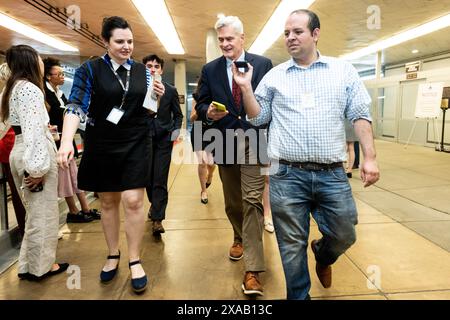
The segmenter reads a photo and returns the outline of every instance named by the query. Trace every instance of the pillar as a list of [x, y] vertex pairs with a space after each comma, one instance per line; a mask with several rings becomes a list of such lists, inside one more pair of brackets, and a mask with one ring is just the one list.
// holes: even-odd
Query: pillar
[[175, 86], [177, 90], [180, 97], [180, 107], [182, 111], [183, 115], [183, 123], [182, 128], [186, 130], [186, 125], [187, 121], [186, 116], [187, 91], [186, 86], [187, 85], [186, 80], [186, 60], [175, 60], [174, 75]]
[[206, 63], [207, 63], [221, 56], [222, 54], [221, 49], [220, 51], [219, 43], [217, 38], [217, 34], [215, 30], [216, 29], [208, 29], [206, 37]]

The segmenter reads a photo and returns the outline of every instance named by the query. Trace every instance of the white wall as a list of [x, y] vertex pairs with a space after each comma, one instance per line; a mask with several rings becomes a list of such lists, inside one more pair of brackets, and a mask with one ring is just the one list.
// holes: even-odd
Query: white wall
[[[449, 58], [447, 54], [446, 56], [442, 56], [440, 57], [438, 56], [434, 58], [429, 58], [428, 60], [435, 60], [433, 61], [428, 61], [428, 63], [425, 59], [422, 66], [422, 71], [427, 71], [441, 68], [445, 68], [450, 67], [450, 56]], [[385, 71], [385, 75], [386, 77], [398, 75], [404, 75], [405, 73], [405, 69], [404, 64], [393, 69], [390, 69]], [[409, 62], [413, 62], [418, 60], [412, 60]], [[440, 59], [438, 60], [434, 59]]]
[[[372, 107], [376, 137], [382, 139], [396, 141], [402, 143], [406, 143], [411, 135], [410, 143], [425, 146], [434, 147], [436, 142], [441, 142], [442, 114], [435, 121], [426, 119], [414, 119], [415, 105], [418, 86], [421, 83], [444, 82], [444, 86], [450, 86], [450, 57], [447, 55], [436, 61], [423, 62], [422, 71], [418, 72], [418, 78], [414, 80], [406, 80], [405, 67], [402, 65], [390, 70], [386, 70], [385, 77], [379, 80], [374, 79], [365, 81], [366, 86], [369, 90], [372, 96]], [[446, 126], [444, 142], [450, 145], [450, 109], [446, 115]]]

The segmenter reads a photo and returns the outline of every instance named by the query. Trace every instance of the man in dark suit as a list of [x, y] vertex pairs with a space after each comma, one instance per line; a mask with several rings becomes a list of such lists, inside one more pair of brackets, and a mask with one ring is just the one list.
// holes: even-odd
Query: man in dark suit
[[[244, 258], [245, 266], [245, 274], [242, 286], [244, 294], [251, 295], [263, 295], [263, 287], [259, 279], [259, 272], [265, 271], [263, 247], [263, 231], [264, 225], [262, 195], [264, 188], [264, 177], [261, 173], [261, 159], [252, 163], [248, 158], [253, 153], [261, 154], [258, 150], [264, 143], [258, 138], [248, 142], [238, 137], [244, 133], [253, 133], [253, 137], [260, 137], [262, 128], [255, 128], [247, 122], [244, 108], [242, 104], [242, 92], [233, 80], [231, 67], [234, 61], [246, 61], [254, 67], [252, 82], [254, 91], [262, 78], [272, 67], [271, 61], [264, 57], [244, 52], [244, 36], [242, 23], [236, 16], [220, 17], [215, 26], [223, 56], [206, 64], [202, 69], [201, 84], [199, 91], [199, 99], [196, 109], [200, 119], [212, 123], [215, 129], [219, 130], [223, 139], [216, 139], [215, 142], [222, 140], [222, 144], [216, 142], [214, 151], [215, 161], [219, 166], [219, 173], [222, 181], [225, 203], [225, 210], [233, 228], [234, 234], [234, 241], [229, 253], [229, 258], [234, 261]], [[213, 105], [212, 101], [218, 102], [226, 106], [227, 111], [220, 111]]]
[[[175, 87], [163, 81], [165, 88], [165, 93], [161, 98], [156, 116], [154, 120], [155, 132], [153, 139], [152, 168], [152, 175], [150, 184], [146, 189], [148, 198], [151, 204], [148, 215], [152, 222], [152, 231], [153, 235], [158, 236], [165, 231], [161, 221], [165, 219], [165, 213], [168, 201], [168, 196], [167, 185], [172, 153], [173, 141], [177, 139], [183, 120], [183, 115], [180, 106], [178, 93]], [[156, 74], [163, 75], [164, 60], [156, 55], [150, 55], [143, 58], [143, 62], [151, 72], [152, 76]]]

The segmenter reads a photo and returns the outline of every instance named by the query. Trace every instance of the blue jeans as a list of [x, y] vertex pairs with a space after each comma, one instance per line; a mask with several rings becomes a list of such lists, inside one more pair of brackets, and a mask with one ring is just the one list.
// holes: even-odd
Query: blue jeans
[[274, 225], [286, 280], [287, 292], [287, 299], [309, 299], [309, 291], [311, 286], [307, 260], [307, 251], [310, 223], [310, 212], [317, 223], [322, 236], [315, 247], [316, 253], [315, 260], [324, 265], [330, 265], [356, 241], [355, 226], [357, 222], [357, 212], [348, 179], [343, 168], [339, 168], [317, 171], [310, 171], [283, 164], [279, 164], [278, 172], [270, 177], [270, 199]]

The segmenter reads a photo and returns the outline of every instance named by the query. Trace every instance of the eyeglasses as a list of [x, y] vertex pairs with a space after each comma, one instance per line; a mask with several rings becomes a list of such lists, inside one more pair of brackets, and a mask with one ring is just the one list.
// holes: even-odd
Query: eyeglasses
[[57, 73], [49, 74], [52, 76], [56, 76], [61, 77], [65, 75], [65, 73], [64, 72], [61, 72]]

